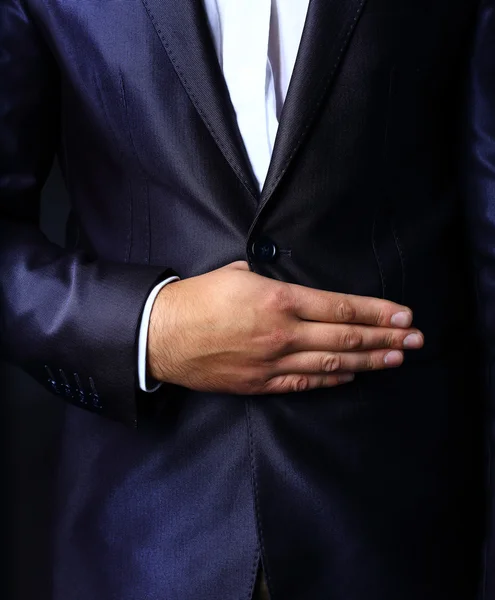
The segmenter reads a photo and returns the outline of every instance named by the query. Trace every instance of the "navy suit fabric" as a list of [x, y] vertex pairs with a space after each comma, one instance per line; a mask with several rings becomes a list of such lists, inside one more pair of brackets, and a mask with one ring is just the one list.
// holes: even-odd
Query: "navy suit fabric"
[[[199, 0], [3, 0], [0, 21], [0, 284], [2, 353], [69, 405], [61, 444], [53, 536], [54, 600], [110, 599], [129, 600], [249, 600], [261, 560], [273, 600], [462, 600], [495, 598], [494, 566], [489, 509], [493, 504], [488, 456], [494, 443], [492, 393], [487, 376], [492, 363], [495, 244], [494, 1], [490, 0], [312, 0], [265, 187], [258, 194]], [[359, 375], [351, 385], [290, 395], [245, 397], [200, 393], [167, 385], [151, 396], [139, 392], [136, 374], [136, 338], [141, 310], [153, 285], [173, 272], [188, 278], [242, 258], [260, 275], [322, 289], [387, 298], [412, 307], [427, 344], [398, 370]], [[57, 152], [72, 203], [66, 250], [50, 243], [38, 229], [39, 192]], [[274, 245], [276, 257], [257, 251], [259, 239]]]

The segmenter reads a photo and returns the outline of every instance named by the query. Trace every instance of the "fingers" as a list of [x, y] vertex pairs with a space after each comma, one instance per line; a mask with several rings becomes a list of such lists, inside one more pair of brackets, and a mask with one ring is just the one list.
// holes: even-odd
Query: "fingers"
[[354, 374], [342, 373], [343, 374], [323, 375], [298, 374], [288, 375], [283, 375], [275, 377], [268, 382], [261, 393], [273, 394], [288, 393], [306, 391], [319, 388], [324, 388], [333, 387], [351, 382], [354, 378]]
[[376, 350], [369, 352], [347, 353], [301, 352], [287, 356], [280, 360], [274, 369], [274, 375], [267, 383], [263, 393], [282, 393], [297, 392], [326, 387], [333, 387], [354, 381], [354, 372], [372, 371], [398, 367], [402, 364], [404, 356], [402, 351], [392, 350]]
[[299, 318], [305, 320], [332, 323], [347, 323], [366, 324], [374, 326], [408, 328], [412, 322], [412, 311], [408, 308], [386, 300], [376, 298], [328, 292], [292, 284], [291, 289], [293, 293], [295, 313]]
[[296, 351], [320, 351], [347, 352], [360, 350], [393, 349], [401, 350], [406, 349], [410, 350], [419, 349], [424, 345], [424, 339], [422, 333], [415, 329], [396, 329], [367, 326], [319, 323], [300, 321], [295, 327], [293, 337], [292, 349]]
[[314, 375], [337, 374], [342, 372], [349, 373], [378, 370], [397, 367], [401, 365], [404, 357], [403, 352], [396, 350], [376, 350], [369, 352], [343, 353], [313, 352], [300, 352], [285, 357], [278, 361], [274, 369], [274, 376], [299, 374]]

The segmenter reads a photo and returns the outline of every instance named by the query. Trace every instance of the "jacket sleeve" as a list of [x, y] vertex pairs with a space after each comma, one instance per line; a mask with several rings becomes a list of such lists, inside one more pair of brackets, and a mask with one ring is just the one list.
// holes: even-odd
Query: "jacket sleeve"
[[483, 588], [481, 597], [487, 600], [495, 600], [495, 0], [481, 0], [479, 15], [471, 60], [467, 109], [467, 132], [463, 150], [467, 159], [465, 171], [467, 175], [465, 193], [467, 222], [475, 270], [478, 304], [478, 320], [480, 337], [483, 343], [486, 380], [486, 442], [487, 458], [485, 467], [487, 488], [487, 519], [485, 531], [484, 566]]
[[44, 236], [39, 227], [40, 192], [52, 164], [58, 141], [59, 101], [59, 79], [55, 61], [24, 7], [24, 0], [0, 0], [0, 33], [0, 358], [18, 365], [56, 395], [86, 409], [128, 424], [136, 425], [139, 390], [137, 379], [137, 336], [140, 318], [147, 296], [158, 281], [175, 274], [172, 270], [157, 266], [120, 264], [92, 258], [79, 251], [67, 251], [52, 243]]

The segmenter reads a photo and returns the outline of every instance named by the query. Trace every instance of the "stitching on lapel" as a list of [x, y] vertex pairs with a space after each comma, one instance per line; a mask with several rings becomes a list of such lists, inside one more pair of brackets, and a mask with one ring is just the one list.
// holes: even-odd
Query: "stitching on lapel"
[[[366, 0], [361, 0], [354, 18], [344, 39], [334, 64], [327, 77], [319, 98], [315, 104], [313, 109], [307, 118], [307, 123], [296, 142], [293, 149], [287, 158], [281, 170], [269, 189], [263, 191], [263, 195], [267, 194], [267, 200], [260, 206], [259, 213], [264, 206], [285, 173], [294, 155], [298, 149], [303, 138], [312, 124], [315, 114], [321, 105], [329, 86], [340, 63], [342, 56], [354, 29], [355, 25], [359, 18]], [[321, 81], [325, 81], [324, 77]]]
[[186, 91], [210, 133], [220, 149], [222, 153], [237, 176], [247, 190], [256, 201], [257, 199], [256, 193], [252, 188], [242, 172], [237, 167], [231, 159], [231, 156], [213, 129], [207, 116], [201, 108], [194, 93], [189, 85], [185, 76], [178, 64], [175, 53], [170, 46], [158, 25], [147, 0], [142, 0], [145, 7], [159, 37], [166, 50], [169, 57]]

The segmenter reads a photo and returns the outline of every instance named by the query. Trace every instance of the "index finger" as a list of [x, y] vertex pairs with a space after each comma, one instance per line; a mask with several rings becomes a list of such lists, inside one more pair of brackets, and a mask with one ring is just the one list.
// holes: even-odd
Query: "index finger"
[[332, 323], [350, 323], [399, 328], [407, 328], [411, 326], [413, 317], [411, 309], [390, 301], [378, 298], [338, 293], [314, 289], [298, 285], [292, 284], [295, 302], [295, 315], [304, 320]]

